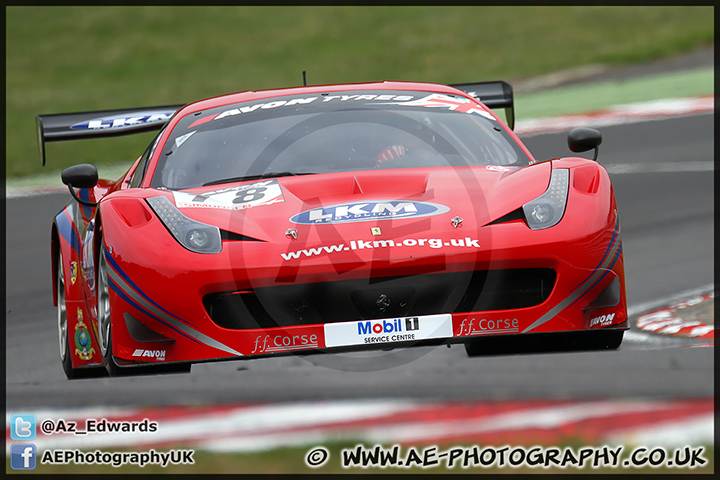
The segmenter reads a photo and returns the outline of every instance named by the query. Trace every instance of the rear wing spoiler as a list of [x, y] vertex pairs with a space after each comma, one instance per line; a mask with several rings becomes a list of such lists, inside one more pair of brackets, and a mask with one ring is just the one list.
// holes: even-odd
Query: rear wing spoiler
[[37, 115], [36, 119], [38, 131], [40, 152], [43, 167], [46, 163], [45, 142], [125, 135], [161, 129], [178, 109], [185, 105], [172, 105], [167, 106], [84, 112], [61, 114]]
[[[45, 142], [125, 135], [161, 129], [173, 115], [177, 111], [185, 105], [169, 105], [166, 106], [56, 114], [40, 115], [36, 117], [42, 166], [46, 164]], [[507, 123], [510, 129], [514, 128], [513, 90], [510, 84], [504, 81], [485, 82], [450, 85], [476, 98], [489, 108], [505, 108]]]
[[512, 131], [515, 121], [514, 114], [513, 93], [512, 86], [508, 83], [504, 81], [495, 81], [491, 82], [485, 82], [461, 84], [455, 84], [450, 86], [458, 89], [476, 98], [489, 108], [493, 109], [498, 108], [505, 108], [505, 112], [508, 126]]

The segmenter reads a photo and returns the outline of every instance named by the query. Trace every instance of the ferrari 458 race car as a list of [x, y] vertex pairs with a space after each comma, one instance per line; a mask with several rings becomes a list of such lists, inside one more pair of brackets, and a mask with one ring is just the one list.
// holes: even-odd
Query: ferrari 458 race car
[[[232, 94], [178, 106], [37, 116], [44, 164], [46, 141], [126, 134], [155, 128], [162, 130], [123, 176], [115, 181], [99, 180], [94, 165], [70, 166], [61, 176], [74, 198], [53, 220], [51, 238], [53, 281], [62, 364], [67, 377], [122, 372], [190, 370], [191, 363], [284, 355], [384, 349], [462, 343], [470, 355], [577, 348], [618, 348], [627, 327], [624, 269], [617, 208], [608, 172], [595, 161], [602, 136], [593, 129], [574, 129], [567, 139], [572, 152], [595, 150], [595, 159], [575, 157], [537, 161], [515, 135], [512, 87], [503, 81], [449, 86], [423, 83], [382, 82], [378, 83], [302, 87]], [[505, 108], [507, 122], [492, 113], [493, 108]]]

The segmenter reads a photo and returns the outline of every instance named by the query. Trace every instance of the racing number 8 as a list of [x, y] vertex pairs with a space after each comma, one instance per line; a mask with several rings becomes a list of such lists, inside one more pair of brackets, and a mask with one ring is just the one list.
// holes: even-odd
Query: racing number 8
[[263, 198], [264, 194], [268, 187], [256, 187], [243, 191], [237, 192], [236, 195], [232, 202], [236, 204], [251, 202]]

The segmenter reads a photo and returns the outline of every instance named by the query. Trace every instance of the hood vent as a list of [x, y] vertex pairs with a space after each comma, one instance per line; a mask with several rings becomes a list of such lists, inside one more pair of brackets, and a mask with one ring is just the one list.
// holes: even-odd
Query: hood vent
[[258, 239], [240, 234], [221, 229], [220, 230], [221, 240], [238, 241], [264, 241], [259, 239]]
[[353, 172], [353, 174], [331, 174], [314, 176], [312, 180], [288, 178], [283, 183], [283, 188], [305, 203], [312, 203], [321, 197], [325, 199], [332, 198], [349, 198], [355, 195], [376, 196], [399, 198], [404, 198], [426, 194], [430, 176], [426, 173], [409, 172], [401, 170], [379, 170], [377, 171]]
[[506, 223], [517, 220], [521, 220], [525, 221], [525, 217], [522, 208], [519, 208], [485, 225], [485, 226], [497, 224]]

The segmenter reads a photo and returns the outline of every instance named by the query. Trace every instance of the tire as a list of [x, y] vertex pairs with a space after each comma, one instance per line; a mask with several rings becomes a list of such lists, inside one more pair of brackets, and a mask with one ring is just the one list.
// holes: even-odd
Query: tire
[[123, 367], [118, 366], [113, 359], [112, 346], [112, 326], [109, 296], [108, 268], [103, 239], [99, 239], [100, 250], [97, 269], [96, 293], [98, 317], [98, 338], [99, 348], [102, 355], [105, 368], [110, 376], [144, 375], [164, 373], [190, 373], [192, 364], [164, 364]]
[[58, 334], [60, 358], [63, 370], [67, 379], [86, 378], [104, 376], [107, 372], [101, 367], [72, 368], [72, 361], [71, 336], [68, 327], [65, 287], [65, 280], [63, 263], [61, 251], [58, 248], [57, 261], [57, 301], [58, 305], [57, 310], [57, 320]]
[[65, 293], [64, 271], [63, 266], [62, 255], [58, 248], [57, 263], [57, 321], [59, 345], [60, 357], [63, 370], [68, 379], [73, 379], [75, 373], [72, 367], [72, 363], [70, 355], [67, 314], [66, 308]]
[[99, 243], [100, 247], [100, 252], [98, 258], [98, 262], [96, 279], [97, 319], [98, 325], [97, 332], [99, 348], [105, 368], [110, 376], [117, 376], [122, 374], [121, 367], [117, 366], [112, 357], [112, 327], [109, 294], [109, 285], [107, 271], [107, 264], [103, 239], [101, 238]]

